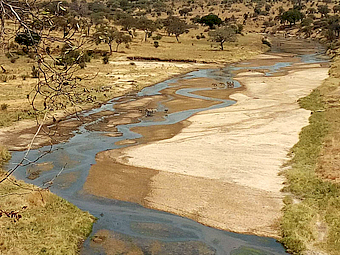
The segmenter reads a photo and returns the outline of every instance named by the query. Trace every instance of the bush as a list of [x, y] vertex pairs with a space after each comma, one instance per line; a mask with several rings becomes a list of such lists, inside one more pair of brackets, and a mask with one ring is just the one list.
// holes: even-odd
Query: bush
[[7, 110], [7, 109], [9, 105], [5, 103], [1, 104], [1, 109], [2, 111]]
[[80, 68], [83, 69], [86, 67], [86, 63], [84, 62], [80, 62], [79, 65]]
[[63, 65], [65, 66], [77, 64], [82, 68], [86, 67], [85, 62], [90, 62], [91, 58], [91, 52], [87, 51], [83, 53], [77, 50], [73, 50], [72, 47], [66, 44], [62, 47], [61, 52], [61, 56], [57, 58], [57, 65]]
[[7, 82], [8, 78], [8, 76], [4, 74], [5, 75], [0, 75], [0, 81], [5, 82]]
[[103, 64], [108, 64], [109, 62], [109, 57], [107, 55], [103, 57]]
[[155, 35], [157, 36], [152, 37], [153, 40], [158, 41], [156, 40], [161, 40], [162, 38], [163, 37], [159, 34]]
[[159, 47], [159, 42], [158, 41], [154, 41], [154, 47], [157, 48]]

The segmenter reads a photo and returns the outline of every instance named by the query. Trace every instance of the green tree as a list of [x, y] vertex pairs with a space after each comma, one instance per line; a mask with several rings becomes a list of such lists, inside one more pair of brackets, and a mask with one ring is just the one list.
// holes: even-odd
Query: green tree
[[230, 27], [221, 27], [223, 28], [218, 28], [215, 30], [209, 31], [209, 35], [213, 41], [220, 43], [220, 47], [222, 51], [224, 48], [224, 43], [227, 42], [235, 42], [237, 39], [236, 34], [234, 29]]
[[137, 26], [137, 22], [135, 18], [129, 14], [125, 14], [124, 16], [119, 18], [118, 23], [118, 24], [122, 26], [123, 30], [126, 31], [133, 37], [133, 31]]
[[141, 17], [137, 22], [137, 27], [145, 32], [145, 41], [147, 41], [147, 38], [151, 36], [154, 31], [156, 31], [157, 28], [155, 24], [152, 20], [150, 20], [145, 17]]
[[337, 38], [339, 38], [340, 32], [340, 18], [338, 15], [334, 15], [336, 16], [329, 17], [327, 21], [328, 25], [327, 27], [327, 31], [326, 35], [327, 39], [331, 41]]
[[170, 36], [171, 34], [175, 35], [177, 42], [179, 42], [179, 36], [187, 31], [188, 26], [185, 21], [182, 20], [177, 17], [171, 16], [164, 20], [164, 25], [165, 29]]
[[313, 27], [312, 25], [313, 21], [314, 20], [309, 17], [306, 18], [304, 18], [301, 23], [301, 31], [307, 36], [305, 37], [310, 37], [312, 33]]
[[118, 52], [118, 48], [120, 44], [124, 43], [127, 44], [132, 41], [131, 37], [130, 36], [125, 34], [122, 32], [116, 31], [114, 34], [115, 41], [117, 45], [116, 46], [116, 52]]
[[35, 32], [27, 30], [28, 31], [17, 33], [15, 37], [15, 42], [19, 43], [18, 44], [26, 46], [27, 50], [30, 46], [38, 45], [41, 39], [41, 37]]
[[96, 44], [104, 43], [108, 44], [109, 48], [109, 53], [111, 56], [112, 52], [112, 43], [115, 39], [116, 33], [118, 31], [115, 27], [107, 25], [100, 25], [96, 30], [96, 31], [93, 35], [93, 39]]
[[199, 22], [202, 24], [208, 25], [211, 30], [216, 24], [218, 26], [222, 24], [222, 20], [217, 15], [213, 14], [209, 14], [207, 15], [202, 17]]
[[281, 15], [281, 22], [284, 23], [289, 22], [291, 26], [292, 25], [296, 23], [296, 22], [302, 20], [302, 19], [304, 16], [301, 12], [296, 9], [291, 9], [285, 12]]

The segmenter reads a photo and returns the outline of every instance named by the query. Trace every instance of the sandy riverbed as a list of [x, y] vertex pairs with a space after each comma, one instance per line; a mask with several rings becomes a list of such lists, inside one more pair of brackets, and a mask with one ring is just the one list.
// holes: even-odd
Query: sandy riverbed
[[[281, 215], [283, 178], [278, 175], [285, 160], [288, 151], [298, 140], [298, 135], [302, 127], [307, 125], [310, 112], [299, 108], [297, 99], [307, 95], [327, 77], [328, 69], [315, 64], [311, 65], [293, 65], [284, 76], [265, 77], [259, 73], [241, 72], [235, 77], [247, 88], [230, 96], [238, 102], [230, 107], [202, 112], [188, 119], [191, 125], [185, 125], [181, 132], [169, 139], [123, 149], [99, 153], [96, 158], [97, 164], [91, 168], [88, 180], [85, 184], [85, 190], [96, 195], [113, 198], [117, 198], [115, 194], [116, 186], [112, 185], [104, 189], [105, 183], [98, 181], [99, 176], [106, 176], [104, 182], [110, 182], [110, 175], [120, 176], [121, 185], [119, 189], [131, 190], [128, 196], [122, 191], [120, 199], [137, 202], [149, 207], [171, 212], [188, 217], [210, 226], [238, 232], [277, 237], [277, 220]], [[132, 192], [133, 188], [129, 183], [129, 179], [138, 180], [140, 191]], [[134, 175], [127, 176], [127, 169]], [[139, 193], [138, 199], [133, 193]], [[262, 54], [259, 59], [266, 59]]]

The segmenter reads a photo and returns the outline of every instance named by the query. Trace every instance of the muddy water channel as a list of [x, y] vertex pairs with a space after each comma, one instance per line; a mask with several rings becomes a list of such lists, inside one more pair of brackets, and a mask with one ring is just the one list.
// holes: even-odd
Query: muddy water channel
[[[114, 182], [109, 185], [96, 181], [96, 176], [91, 176], [91, 180], [88, 180], [90, 168], [96, 164], [96, 154], [107, 150], [118, 149], [173, 137], [191, 122], [186, 120], [196, 113], [206, 110], [231, 106], [236, 102], [229, 99], [229, 95], [244, 89], [233, 77], [237, 73], [246, 70], [271, 76], [284, 75], [294, 63], [317, 63], [326, 62], [321, 53], [322, 49], [315, 47], [305, 52], [305, 47], [300, 47], [298, 52], [293, 55], [289, 49], [285, 52], [277, 48], [285, 48], [278, 42], [271, 55], [279, 55], [283, 58], [270, 58], [259, 60], [242, 62], [221, 68], [198, 70], [143, 89], [142, 91], [113, 99], [100, 107], [80, 114], [82, 121], [72, 133], [71, 138], [66, 142], [55, 145], [52, 152], [41, 159], [37, 165], [28, 169], [22, 168], [15, 173], [16, 177], [40, 186], [52, 179], [65, 165], [65, 169], [55, 181], [50, 190], [84, 210], [88, 211], [99, 219], [95, 222], [90, 239], [86, 240], [81, 250], [81, 254], [138, 254], [285, 254], [284, 248], [275, 239], [227, 232], [202, 225], [192, 220], [172, 214], [146, 208], [143, 199], [148, 192], [147, 183], [143, 183], [144, 177], [154, 174], [146, 169], [143, 178], [136, 177], [131, 169], [123, 168], [117, 163], [109, 164], [103, 168], [116, 169]], [[19, 161], [24, 152], [12, 152], [11, 165]], [[43, 147], [38, 150], [31, 151], [30, 157], [34, 158], [49, 148]], [[76, 121], [75, 116], [70, 116], [59, 125], [65, 126]], [[104, 172], [99, 179], [110, 173]]]

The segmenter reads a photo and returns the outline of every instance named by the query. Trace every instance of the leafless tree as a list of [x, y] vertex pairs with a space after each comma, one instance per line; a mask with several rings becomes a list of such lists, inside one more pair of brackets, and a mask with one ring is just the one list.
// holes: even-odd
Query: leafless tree
[[37, 118], [38, 129], [32, 140], [24, 157], [16, 166], [9, 170], [5, 178], [0, 181], [0, 183], [9, 177], [18, 167], [36, 162], [42, 155], [33, 160], [28, 160], [28, 155], [34, 140], [38, 133], [43, 131], [43, 126], [51, 111], [66, 109], [87, 102], [94, 102], [95, 98], [83, 84], [84, 80], [94, 78], [92, 77], [78, 77], [77, 71], [82, 68], [86, 57], [86, 49], [90, 44], [91, 40], [89, 37], [89, 21], [81, 17], [76, 18], [68, 14], [68, 10], [62, 3], [57, 1], [45, 3], [38, 2], [35, 0], [0, 0], [0, 45], [3, 45], [2, 51], [11, 51], [11, 43], [15, 42], [23, 46], [25, 50], [31, 54], [35, 60], [35, 72], [37, 80], [33, 90], [26, 96]]

